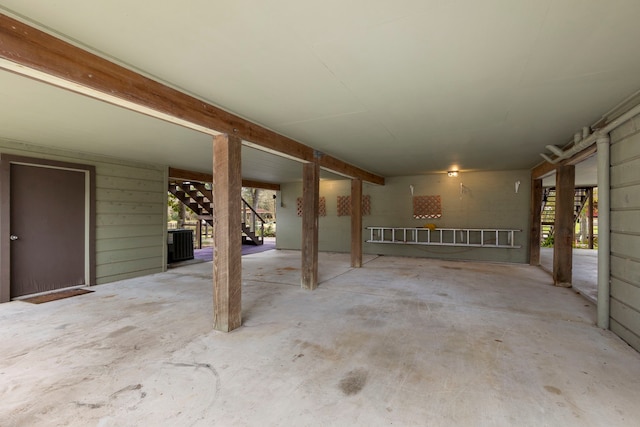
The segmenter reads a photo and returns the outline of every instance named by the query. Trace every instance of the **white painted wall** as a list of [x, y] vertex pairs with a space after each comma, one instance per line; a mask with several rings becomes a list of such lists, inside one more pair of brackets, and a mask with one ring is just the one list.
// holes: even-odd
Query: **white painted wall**
[[611, 200], [611, 261], [610, 326], [612, 330], [640, 352], [640, 115], [611, 132], [611, 166], [610, 170]]
[[[365, 253], [390, 255], [523, 263], [528, 262], [529, 209], [530, 199], [530, 172], [526, 170], [510, 171], [461, 173], [457, 178], [451, 178], [443, 174], [435, 174], [388, 178], [384, 186], [364, 184], [362, 194], [371, 196], [371, 215], [363, 217], [363, 226], [414, 227], [432, 223], [443, 228], [513, 228], [522, 230], [516, 237], [516, 245], [522, 245], [521, 249], [504, 249], [396, 245], [364, 243], [363, 249]], [[346, 180], [321, 181], [320, 196], [326, 198], [327, 216], [319, 218], [319, 249], [323, 251], [350, 252], [350, 216], [337, 217], [337, 196], [350, 195], [350, 182]], [[281, 186], [281, 199], [283, 206], [278, 206], [278, 226], [277, 247], [283, 249], [301, 249], [301, 218], [297, 216], [296, 199], [302, 196], [302, 183], [290, 183]], [[412, 214], [412, 197], [409, 186], [414, 186], [414, 195], [441, 195], [443, 215], [441, 219], [425, 220], [414, 220]], [[515, 192], [515, 181], [520, 181], [519, 192]], [[460, 188], [461, 182], [465, 189], [461, 195]], [[366, 241], [368, 231], [364, 230], [363, 235]]]
[[167, 191], [167, 169], [163, 166], [129, 162], [125, 160], [77, 153], [4, 140], [0, 140], [0, 152], [9, 154], [83, 164], [92, 165], [96, 167], [96, 284], [100, 284], [164, 271], [165, 232]]

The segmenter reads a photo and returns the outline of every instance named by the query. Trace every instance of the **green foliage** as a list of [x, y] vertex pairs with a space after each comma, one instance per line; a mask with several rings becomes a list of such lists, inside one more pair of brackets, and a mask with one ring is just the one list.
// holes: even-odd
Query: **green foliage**
[[[255, 189], [243, 187], [241, 192], [242, 196], [250, 205], [256, 209], [260, 209], [271, 212], [273, 214], [275, 214], [275, 202], [274, 195], [277, 193], [273, 190]], [[254, 204], [254, 195], [257, 200]]]
[[171, 221], [177, 221], [179, 218], [180, 206], [181, 202], [172, 194], [168, 192], [168, 220]]
[[271, 223], [269, 224], [265, 224], [264, 226], [263, 233], [263, 237], [276, 237], [276, 230], [275, 223]]
[[542, 247], [553, 247], [554, 243], [554, 236], [552, 235], [550, 235], [543, 240], [541, 244]]
[[[168, 197], [167, 201], [168, 203], [168, 221], [179, 221], [182, 204], [174, 195], [168, 192]], [[197, 216], [190, 208], [186, 208], [184, 211], [185, 216], [184, 220], [193, 221], [197, 220]]]
[[[588, 241], [584, 241], [582, 242], [574, 242], [573, 247], [576, 248], [587, 249], [589, 248]], [[598, 247], [598, 238], [599, 237], [595, 236], [593, 242], [593, 249], [597, 249]]]

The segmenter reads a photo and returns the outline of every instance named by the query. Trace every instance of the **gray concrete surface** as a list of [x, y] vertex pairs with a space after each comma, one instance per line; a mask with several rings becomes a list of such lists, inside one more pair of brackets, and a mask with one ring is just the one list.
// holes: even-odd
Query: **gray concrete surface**
[[[573, 249], [572, 283], [573, 289], [580, 293], [586, 298], [592, 302], [597, 304], [597, 249]], [[551, 275], [553, 271], [553, 248], [541, 248], [541, 267]]]
[[299, 289], [299, 251], [270, 251], [243, 257], [243, 327], [229, 334], [212, 331], [212, 263], [196, 264], [154, 275], [95, 287], [94, 293], [38, 305], [17, 301], [0, 305], [0, 425], [5, 426], [346, 426], [637, 426], [640, 414], [640, 355], [611, 333], [594, 327], [595, 307], [572, 290], [552, 287], [546, 272], [532, 266], [366, 256], [363, 269], [349, 269], [349, 254], [320, 253], [320, 287], [312, 292]]

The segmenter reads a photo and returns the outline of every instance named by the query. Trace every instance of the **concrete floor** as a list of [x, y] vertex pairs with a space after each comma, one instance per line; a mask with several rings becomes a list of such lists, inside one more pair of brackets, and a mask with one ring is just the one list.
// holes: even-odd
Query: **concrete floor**
[[269, 426], [381, 425], [411, 426], [637, 426], [640, 418], [640, 355], [611, 333], [594, 327], [595, 307], [572, 290], [550, 286], [548, 275], [537, 267], [390, 257], [366, 257], [363, 269], [350, 269], [348, 254], [320, 253], [320, 287], [312, 292], [299, 289], [300, 252], [275, 250], [243, 257], [243, 327], [229, 334], [212, 331], [212, 263], [195, 264], [164, 273], [95, 287], [94, 293], [38, 305], [17, 301], [0, 305], [0, 425], [6, 426]]
[[[572, 281], [572, 285], [575, 290], [579, 292], [593, 303], [597, 303], [597, 249], [593, 250], [589, 249], [573, 249]], [[541, 267], [551, 275], [553, 271], [553, 248], [541, 248]]]

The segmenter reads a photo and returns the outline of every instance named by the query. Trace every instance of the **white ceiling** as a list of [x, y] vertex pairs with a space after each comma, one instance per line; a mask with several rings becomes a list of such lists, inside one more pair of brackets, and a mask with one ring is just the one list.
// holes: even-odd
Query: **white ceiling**
[[[486, 0], [481, 2], [470, 0], [326, 0], [322, 2], [239, 0], [184, 0], [180, 2], [149, 0], [113, 0], [100, 2], [81, 0], [0, 0], [0, 7], [12, 15], [152, 77], [329, 154], [385, 177], [445, 171], [455, 166], [463, 170], [495, 170], [529, 168], [537, 164], [546, 144], [564, 145], [576, 131], [597, 121], [602, 115], [640, 87], [640, 58], [633, 47], [640, 38], [640, 2], [633, 0]], [[211, 137], [4, 72], [0, 72], [0, 137], [39, 144], [156, 162], [205, 172], [211, 169]], [[245, 148], [242, 174], [247, 178], [281, 183], [300, 178], [300, 164]]]

